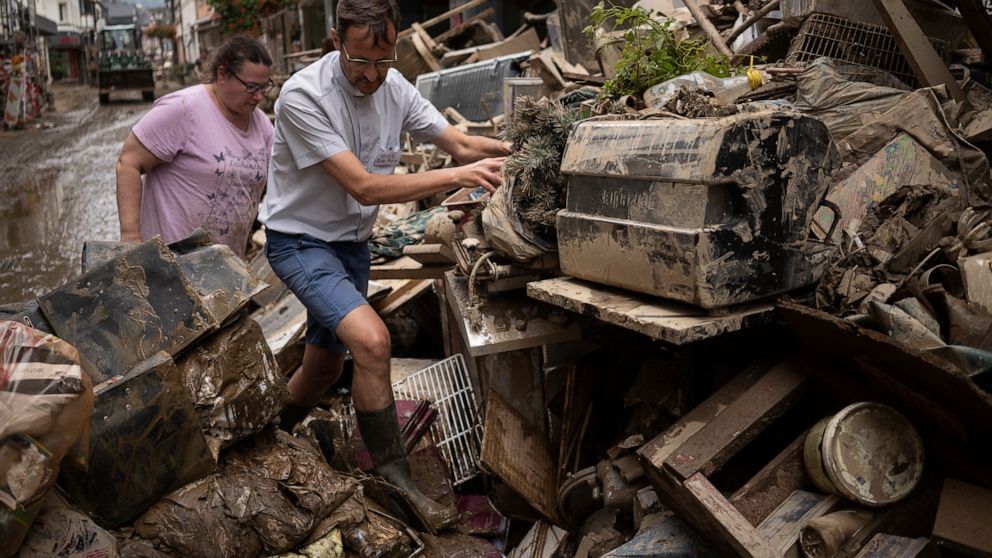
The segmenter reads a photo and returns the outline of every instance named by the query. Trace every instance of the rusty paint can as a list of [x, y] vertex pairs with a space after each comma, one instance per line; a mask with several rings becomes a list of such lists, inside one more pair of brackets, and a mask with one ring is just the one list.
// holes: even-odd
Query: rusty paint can
[[804, 447], [804, 458], [807, 471], [816, 486], [825, 492], [838, 495], [863, 505], [877, 507], [892, 504], [907, 496], [917, 485], [922, 475], [924, 456], [922, 441], [912, 424], [902, 415], [890, 407], [875, 402], [859, 402], [851, 405], [814, 426], [807, 438]]

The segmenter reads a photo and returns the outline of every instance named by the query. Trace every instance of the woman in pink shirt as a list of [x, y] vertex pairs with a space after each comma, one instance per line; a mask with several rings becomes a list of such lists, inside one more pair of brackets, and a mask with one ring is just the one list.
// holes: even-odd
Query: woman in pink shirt
[[167, 244], [183, 238], [199, 227], [205, 228], [215, 242], [229, 245], [238, 256], [243, 255], [266, 181], [274, 130], [267, 116], [256, 106], [273, 86], [270, 76], [271, 58], [259, 41], [248, 37], [233, 37], [218, 48], [210, 65], [208, 83], [187, 88], [161, 97], [134, 127], [124, 143], [116, 166], [118, 207], [122, 242], [139, 242], [159, 234]]

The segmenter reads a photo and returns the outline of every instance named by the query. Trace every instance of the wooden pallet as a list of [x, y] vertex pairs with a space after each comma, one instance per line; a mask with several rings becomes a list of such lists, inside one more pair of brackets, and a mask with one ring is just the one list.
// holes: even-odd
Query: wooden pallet
[[[663, 502], [698, 530], [725, 555], [752, 558], [778, 558], [782, 555], [759, 532], [751, 521], [707, 479], [769, 426], [797, 403], [811, 382], [810, 375], [794, 361], [786, 361], [764, 372], [757, 369], [745, 370], [708, 399], [696, 407], [670, 428], [640, 448], [638, 454], [649, 478]], [[788, 454], [784, 453], [773, 461], [776, 465], [789, 463]], [[770, 470], [763, 470], [757, 477], [774, 475]], [[745, 487], [761, 483], [759, 478]], [[792, 492], [790, 488], [783, 497]]]

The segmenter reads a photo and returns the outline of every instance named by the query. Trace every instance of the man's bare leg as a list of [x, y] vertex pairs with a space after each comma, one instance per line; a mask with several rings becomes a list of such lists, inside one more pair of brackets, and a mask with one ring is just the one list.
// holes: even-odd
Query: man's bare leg
[[319, 346], [307, 343], [305, 347], [302, 365], [290, 379], [288, 385], [290, 400], [280, 416], [280, 429], [291, 433], [297, 424], [305, 418], [325, 392], [338, 381], [343, 370], [344, 354], [330, 351]]
[[391, 350], [389, 334], [384, 323], [371, 307], [363, 305], [350, 312], [342, 321], [336, 332], [337, 337], [351, 350], [354, 367], [352, 394], [357, 419], [365, 445], [373, 459], [377, 472], [391, 483], [404, 491], [426, 520], [435, 528], [440, 528], [455, 518], [449, 517], [445, 508], [422, 494], [412, 481], [407, 453], [400, 434], [390, 379], [390, 358]]
[[331, 351], [317, 345], [309, 344], [305, 345], [302, 367], [289, 379], [288, 387], [291, 403], [303, 406], [314, 406], [327, 390], [337, 382], [343, 372], [344, 354]]

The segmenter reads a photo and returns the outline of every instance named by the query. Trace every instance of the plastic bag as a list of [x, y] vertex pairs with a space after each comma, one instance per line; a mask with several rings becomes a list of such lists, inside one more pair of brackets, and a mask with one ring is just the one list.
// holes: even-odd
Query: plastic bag
[[44, 498], [57, 478], [60, 462], [81, 438], [86, 439], [89, 418], [93, 408], [93, 396], [90, 380], [80, 366], [77, 350], [62, 340], [18, 322], [0, 320], [0, 557], [12, 556], [17, 552], [42, 504]]
[[483, 229], [486, 237], [495, 250], [519, 262], [529, 262], [543, 255], [557, 250], [557, 246], [546, 242], [526, 232], [513, 207], [512, 196], [514, 181], [511, 179], [494, 193], [482, 214]]

